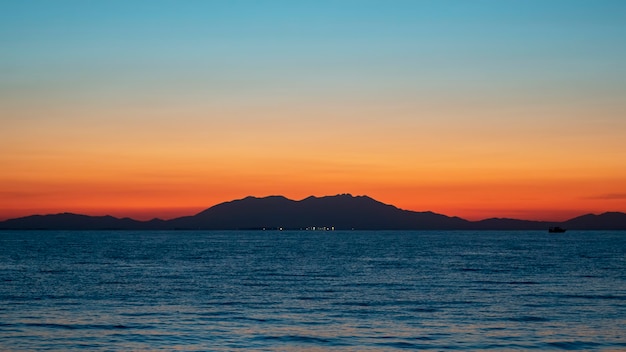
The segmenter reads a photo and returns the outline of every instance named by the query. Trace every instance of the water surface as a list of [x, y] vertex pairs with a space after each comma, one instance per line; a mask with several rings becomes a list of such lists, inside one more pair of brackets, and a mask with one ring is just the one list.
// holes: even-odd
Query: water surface
[[584, 231], [555, 235], [542, 232], [515, 231], [319, 232], [227, 231], [223, 232], [31, 231], [2, 231], [0, 241], [0, 350], [98, 351], [133, 350], [229, 351], [233, 350], [328, 351], [401, 350], [626, 350], [626, 232]]

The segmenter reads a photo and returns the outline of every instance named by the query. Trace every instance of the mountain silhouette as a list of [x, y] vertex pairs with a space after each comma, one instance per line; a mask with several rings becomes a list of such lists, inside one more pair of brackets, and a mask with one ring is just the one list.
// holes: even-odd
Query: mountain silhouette
[[366, 196], [353, 196], [349, 194], [343, 194], [334, 196], [320, 197], [311, 197], [298, 201], [291, 200], [281, 196], [273, 196], [262, 198], [249, 197], [239, 200], [219, 204], [193, 216], [171, 220], [169, 224], [177, 228], [200, 229], [250, 229], [269, 228], [298, 229], [326, 227], [341, 230], [354, 229], [363, 230], [386, 229], [392, 230], [401, 229], [457, 229], [466, 226], [468, 221], [458, 218], [454, 218], [430, 212], [417, 212], [402, 210], [390, 205], [384, 204]]
[[576, 229], [597, 230], [621, 230], [626, 229], [625, 222], [626, 214], [619, 212], [607, 212], [600, 215], [588, 214], [577, 217], [566, 221], [562, 223], [561, 227], [576, 230]]
[[472, 222], [470, 226], [471, 229], [482, 230], [544, 230], [552, 226], [558, 226], [558, 223], [539, 221], [534, 221], [504, 218], [491, 218], [478, 221]]
[[91, 216], [67, 213], [48, 215], [34, 215], [0, 222], [0, 229], [43, 229], [66, 230], [164, 230], [180, 229], [195, 230], [298, 229], [373, 230], [544, 230], [551, 226], [559, 226], [573, 230], [626, 230], [626, 214], [615, 212], [598, 215], [588, 214], [562, 222], [550, 222], [495, 218], [478, 221], [470, 221], [431, 212], [419, 212], [400, 209], [394, 206], [377, 201], [367, 196], [353, 196], [348, 193], [333, 196], [317, 197], [312, 196], [298, 201], [289, 199], [282, 196], [256, 197], [248, 197], [218, 204], [195, 215], [166, 220], [139, 221], [128, 218], [118, 218], [110, 216]]
[[143, 228], [144, 223], [128, 218], [121, 219], [110, 216], [91, 216], [68, 213], [62, 213], [51, 215], [34, 215], [15, 219], [11, 219], [0, 223], [0, 228], [19, 229], [54, 229], [75, 230], [128, 229], [139, 229]]

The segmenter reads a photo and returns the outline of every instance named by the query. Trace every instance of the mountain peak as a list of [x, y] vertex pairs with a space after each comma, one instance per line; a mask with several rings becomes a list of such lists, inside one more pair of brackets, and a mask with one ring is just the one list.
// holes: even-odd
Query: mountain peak
[[268, 195], [270, 196], [261, 197], [251, 196], [247, 196], [244, 198], [231, 201], [231, 202], [236, 201], [255, 200], [274, 199], [286, 200], [288, 199], [284, 196], [280, 195]]
[[331, 196], [316, 197], [310, 196], [299, 201], [291, 200], [282, 196], [249, 197], [216, 205], [203, 211], [192, 217], [171, 220], [176, 228], [229, 229], [275, 228], [300, 229], [316, 227], [342, 229], [443, 229], [458, 228], [465, 220], [432, 213], [420, 213], [402, 210], [390, 205], [382, 203], [364, 195], [354, 196], [348, 193]]

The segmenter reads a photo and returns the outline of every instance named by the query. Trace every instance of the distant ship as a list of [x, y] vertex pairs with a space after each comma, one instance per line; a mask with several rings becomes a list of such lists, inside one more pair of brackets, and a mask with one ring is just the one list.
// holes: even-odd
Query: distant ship
[[549, 227], [548, 232], [551, 233], [562, 233], [566, 232], [566, 229], [557, 226], [555, 227]]

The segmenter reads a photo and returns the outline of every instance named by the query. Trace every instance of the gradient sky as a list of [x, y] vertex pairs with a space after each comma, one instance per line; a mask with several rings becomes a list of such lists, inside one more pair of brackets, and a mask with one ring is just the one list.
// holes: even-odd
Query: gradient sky
[[492, 217], [561, 220], [589, 212], [626, 211], [626, 0], [371, 1], [367, 0], [337, 1], [78, 1], [0, 1], [0, 219], [39, 213], [75, 212], [87, 214], [125, 216], [144, 219], [192, 214], [220, 202], [242, 197], [281, 194], [293, 199], [342, 193], [364, 194], [407, 210], [426, 210], [473, 219]]

